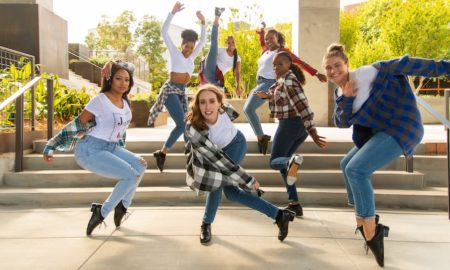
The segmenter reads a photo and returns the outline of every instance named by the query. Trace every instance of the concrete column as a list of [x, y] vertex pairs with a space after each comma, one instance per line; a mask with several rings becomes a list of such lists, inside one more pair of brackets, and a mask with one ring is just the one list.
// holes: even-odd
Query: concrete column
[[[322, 58], [329, 44], [335, 42], [339, 42], [339, 22], [340, 0], [298, 0], [299, 6], [298, 29], [299, 33], [298, 38], [298, 49], [300, 58], [324, 74], [322, 67]], [[332, 98], [332, 90], [328, 83], [322, 83], [318, 81], [317, 77], [312, 77], [305, 73], [306, 80], [305, 91], [312, 109], [315, 114], [315, 120], [318, 126], [327, 126], [331, 125], [331, 116], [333, 112], [334, 102]]]

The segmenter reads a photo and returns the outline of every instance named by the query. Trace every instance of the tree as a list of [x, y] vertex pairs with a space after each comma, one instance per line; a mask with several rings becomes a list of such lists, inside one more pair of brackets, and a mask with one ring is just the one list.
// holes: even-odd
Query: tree
[[162, 55], [166, 50], [163, 44], [160, 32], [161, 26], [161, 22], [157, 20], [154, 16], [145, 15], [143, 19], [139, 24], [135, 32], [135, 36], [137, 41], [137, 53], [144, 56], [149, 66], [150, 72], [149, 80], [152, 84], [152, 89], [159, 89], [168, 77], [168, 72], [166, 68], [166, 63]]

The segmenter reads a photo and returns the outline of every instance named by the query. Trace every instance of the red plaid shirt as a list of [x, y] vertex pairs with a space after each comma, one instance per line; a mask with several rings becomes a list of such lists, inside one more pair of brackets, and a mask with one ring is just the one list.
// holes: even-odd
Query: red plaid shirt
[[278, 79], [276, 83], [271, 86], [268, 93], [269, 97], [269, 106], [271, 113], [270, 112], [271, 117], [275, 117], [278, 119], [286, 119], [298, 117], [302, 118], [304, 125], [307, 130], [315, 126], [313, 120], [314, 114], [308, 104], [307, 98], [302, 88], [300, 83], [292, 71], [289, 71]]

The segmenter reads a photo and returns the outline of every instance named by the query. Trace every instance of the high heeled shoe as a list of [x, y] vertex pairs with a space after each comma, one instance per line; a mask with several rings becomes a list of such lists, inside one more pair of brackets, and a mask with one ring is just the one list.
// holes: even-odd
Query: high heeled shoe
[[277, 225], [279, 229], [278, 238], [281, 242], [282, 241], [286, 238], [288, 234], [289, 222], [293, 221], [295, 217], [295, 213], [287, 209], [278, 210], [281, 211], [275, 222]]
[[162, 172], [163, 172], [165, 162], [166, 158], [166, 154], [164, 153], [160, 150], [153, 152], [153, 156], [154, 156], [156, 160], [156, 164], [161, 173]]
[[114, 223], [116, 227], [120, 227], [123, 217], [125, 216], [127, 212], [127, 208], [125, 208], [122, 202], [123, 201], [120, 201], [115, 208], [114, 217]]
[[89, 236], [90, 236], [93, 230], [105, 220], [101, 214], [101, 212], [102, 204], [92, 203], [91, 208], [91, 210], [92, 214], [87, 226], [86, 234]]
[[221, 15], [225, 10], [225, 8], [223, 8], [215, 7], [215, 16], [216, 16], [220, 17]]
[[[381, 224], [377, 224], [375, 233], [374, 237], [370, 240], [366, 242], [367, 247], [372, 251], [379, 266], [384, 267], [384, 237], [388, 237], [389, 231], [389, 227], [384, 225], [380, 223]], [[366, 252], [367, 254], [367, 250], [366, 248]]]
[[206, 244], [211, 241], [212, 236], [211, 233], [211, 224], [202, 223], [201, 227], [200, 240], [201, 244]]
[[258, 148], [260, 153], [264, 155], [266, 155], [268, 148], [268, 144], [271, 138], [271, 136], [267, 135], [263, 135], [263, 137], [259, 140], [258, 141]]

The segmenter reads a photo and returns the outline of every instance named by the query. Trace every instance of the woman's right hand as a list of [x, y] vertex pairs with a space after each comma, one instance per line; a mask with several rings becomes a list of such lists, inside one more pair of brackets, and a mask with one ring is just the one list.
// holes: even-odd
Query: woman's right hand
[[47, 155], [44, 154], [43, 157], [44, 161], [47, 162], [51, 162], [53, 158], [53, 156]]
[[342, 95], [348, 97], [354, 97], [356, 96], [358, 91], [357, 86], [355, 81], [351, 80], [350, 80], [348, 81], [347, 81], [342, 90]]
[[101, 75], [102, 77], [107, 79], [108, 80], [110, 78], [111, 74], [111, 72], [113, 61], [110, 61], [106, 63], [105, 64], [102, 69], [101, 71]]
[[184, 5], [177, 1], [174, 6], [171, 13], [174, 15], [178, 12], [182, 10], [183, 8], [184, 10]]

